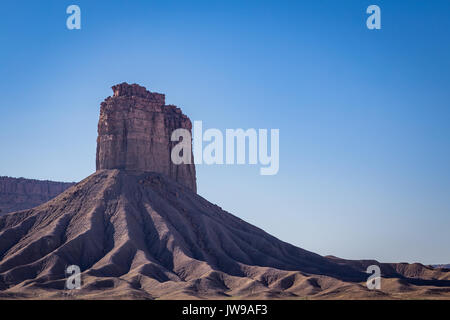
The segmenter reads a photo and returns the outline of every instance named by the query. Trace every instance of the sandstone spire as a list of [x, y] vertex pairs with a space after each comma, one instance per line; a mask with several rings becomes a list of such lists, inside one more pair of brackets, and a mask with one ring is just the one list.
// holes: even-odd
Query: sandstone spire
[[106, 169], [119, 169], [158, 172], [167, 176], [196, 192], [196, 177], [193, 157], [191, 163], [178, 165], [173, 164], [170, 157], [172, 148], [175, 143], [170, 141], [170, 136], [175, 129], [184, 128], [191, 131], [192, 125], [190, 119], [182, 113], [180, 109], [172, 105], [165, 105], [165, 95], [151, 92], [136, 84], [121, 83], [112, 87], [114, 96], [107, 98], [102, 102], [98, 127], [96, 166], [97, 170]]

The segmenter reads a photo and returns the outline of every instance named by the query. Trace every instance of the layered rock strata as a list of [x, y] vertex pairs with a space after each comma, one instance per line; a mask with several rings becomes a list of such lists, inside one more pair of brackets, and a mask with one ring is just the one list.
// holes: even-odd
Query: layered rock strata
[[134, 84], [121, 83], [112, 87], [113, 91], [113, 96], [107, 98], [102, 102], [98, 127], [96, 170], [109, 169], [120, 169], [161, 173], [196, 192], [196, 177], [193, 156], [190, 164], [174, 164], [171, 160], [171, 151], [176, 142], [171, 142], [170, 138], [173, 131], [180, 128], [191, 131], [192, 127], [190, 119], [175, 106], [165, 104], [165, 95], [148, 91], [144, 87]]

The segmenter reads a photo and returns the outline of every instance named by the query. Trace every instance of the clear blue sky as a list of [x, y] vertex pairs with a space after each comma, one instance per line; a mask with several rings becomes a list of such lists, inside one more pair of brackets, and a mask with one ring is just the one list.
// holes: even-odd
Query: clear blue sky
[[[96, 134], [100, 102], [112, 93], [110, 86], [120, 82], [138, 83], [153, 91], [165, 93], [167, 103], [178, 105], [193, 120], [202, 120], [205, 128], [280, 128], [280, 174], [260, 177], [258, 166], [201, 166], [197, 167], [199, 193], [212, 202], [286, 241], [321, 254], [331, 254], [346, 258], [373, 258], [388, 262], [450, 263], [450, 1], [399, 1], [211, 1], [2, 1], [0, 23], [0, 91], [0, 175], [69, 181], [78, 181], [95, 171]], [[371, 4], [380, 5], [382, 13], [382, 30], [371, 31], [366, 28], [366, 7]], [[82, 13], [82, 29], [70, 31], [66, 29], [66, 7], [71, 4], [80, 5]]]

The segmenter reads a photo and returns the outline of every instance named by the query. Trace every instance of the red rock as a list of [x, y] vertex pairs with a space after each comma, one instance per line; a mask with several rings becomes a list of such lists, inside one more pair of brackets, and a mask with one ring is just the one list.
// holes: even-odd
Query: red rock
[[161, 173], [196, 192], [196, 181], [195, 168], [192, 157], [191, 164], [174, 165], [171, 160], [171, 150], [175, 143], [170, 141], [170, 136], [175, 129], [184, 128], [191, 131], [192, 125], [188, 117], [183, 114], [180, 109], [172, 105], [165, 105], [165, 95], [151, 92], [136, 84], [121, 83], [112, 87], [114, 93], [112, 97], [108, 97], [101, 105], [100, 118], [98, 126], [97, 153], [97, 159], [96, 166], [97, 170], [108, 169], [122, 169]]

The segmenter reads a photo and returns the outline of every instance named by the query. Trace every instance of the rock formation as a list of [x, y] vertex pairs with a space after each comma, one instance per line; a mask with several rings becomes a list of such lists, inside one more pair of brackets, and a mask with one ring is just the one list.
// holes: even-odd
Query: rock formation
[[[107, 99], [101, 106], [96, 172], [50, 201], [35, 208], [0, 216], [0, 298], [108, 299], [241, 298], [263, 299], [284, 298], [350, 299], [377, 298], [450, 298], [450, 270], [436, 269], [418, 264], [380, 264], [375, 261], [354, 261], [322, 256], [284, 242], [212, 204], [196, 194], [194, 165], [176, 168], [170, 162], [168, 140], [171, 130], [180, 126], [190, 128], [189, 120], [173, 107], [165, 106], [163, 96], [149, 92], [136, 85], [122, 84], [114, 87], [114, 96]], [[366, 268], [372, 264], [379, 264], [383, 275], [382, 290], [369, 290], [364, 283], [367, 279]], [[79, 290], [66, 290], [66, 267], [73, 265], [80, 267], [82, 284]]]
[[61, 193], [74, 184], [75, 183], [69, 183], [46, 181], [42, 181], [30, 179], [5, 177], [0, 177], [0, 215], [15, 211], [18, 211], [32, 208], [48, 201]]
[[446, 269], [450, 269], [450, 264], [441, 264], [437, 265], [432, 265], [433, 268], [440, 269], [438, 268]]
[[[99, 298], [138, 299], [221, 298], [236, 297], [258, 299], [311, 297], [317, 299], [356, 298], [449, 298], [450, 272], [417, 264], [380, 264], [375, 261], [354, 261], [324, 257], [286, 243], [210, 203], [186, 187], [161, 174], [150, 172], [127, 171], [115, 169], [98, 171], [52, 200], [34, 209], [13, 213], [0, 217], [0, 298], [94, 299]], [[367, 277], [365, 270], [370, 263], [380, 265], [384, 276], [382, 290], [368, 290], [365, 285]], [[65, 268], [70, 265], [80, 266], [82, 273], [82, 286], [80, 290], [67, 290]]]
[[186, 186], [196, 193], [196, 182], [195, 167], [193, 163], [193, 155], [191, 164], [174, 165], [171, 160], [171, 150], [176, 142], [171, 142], [170, 138], [174, 129], [183, 128], [191, 131], [192, 125], [188, 117], [182, 113], [180, 109], [172, 105], [165, 105], [165, 95], [151, 92], [136, 84], [123, 83], [112, 87], [114, 93], [112, 97], [108, 97], [101, 104], [100, 118], [98, 126], [97, 155], [96, 166], [97, 170], [108, 169], [122, 169], [162, 173], [172, 179]]

